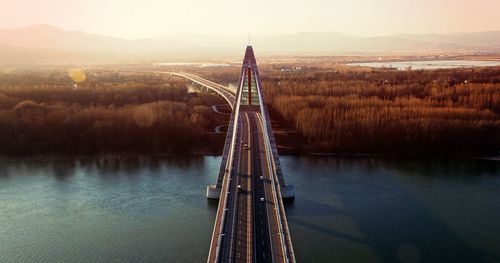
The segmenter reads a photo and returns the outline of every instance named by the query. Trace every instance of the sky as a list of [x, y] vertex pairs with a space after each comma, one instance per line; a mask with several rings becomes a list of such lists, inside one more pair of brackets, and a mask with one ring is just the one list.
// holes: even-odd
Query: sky
[[27, 27], [36, 24], [47, 24], [69, 30], [81, 30], [86, 32], [131, 39], [160, 37], [186, 33], [195, 34], [245, 36], [250, 32], [257, 35], [284, 34], [303, 32], [321, 32], [334, 31], [357, 36], [377, 36], [401, 33], [414, 33], [419, 34], [465, 32], [500, 30], [500, 0], [244, 0], [57, 0], [0, 0], [0, 28], [7, 29]]

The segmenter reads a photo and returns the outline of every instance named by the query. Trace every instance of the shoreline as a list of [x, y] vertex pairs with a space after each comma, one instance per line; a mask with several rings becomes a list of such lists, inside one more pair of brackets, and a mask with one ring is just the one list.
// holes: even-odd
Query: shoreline
[[448, 156], [438, 155], [405, 155], [383, 154], [364, 154], [358, 153], [360, 154], [348, 153], [321, 153], [309, 152], [311, 153], [293, 154], [290, 155], [305, 156], [328, 157], [347, 157], [370, 158], [375, 158], [398, 159], [425, 159], [448, 160], [481, 160], [496, 161], [500, 161], [500, 155], [482, 156], [468, 156], [452, 155]]
[[[136, 153], [115, 153], [90, 155], [86, 154], [77, 154], [73, 155], [67, 154], [54, 154], [30, 156], [14, 156], [0, 155], [0, 162], [16, 162], [20, 161], [37, 162], [42, 162], [59, 161], [81, 159], [103, 159], [112, 158], [119, 159], [142, 158], [179, 158], [192, 157], [215, 156], [221, 156], [222, 153], [211, 151], [205, 151], [201, 152], [195, 152], [187, 154], [158, 154]], [[472, 160], [495, 161], [500, 161], [500, 155], [482, 156], [462, 156], [422, 155], [407, 155], [379, 154], [329, 153], [305, 152], [307, 153], [284, 153], [279, 156], [296, 156], [319, 157], [369, 158], [392, 159], [407, 159], [420, 160], [424, 159], [447, 160]]]

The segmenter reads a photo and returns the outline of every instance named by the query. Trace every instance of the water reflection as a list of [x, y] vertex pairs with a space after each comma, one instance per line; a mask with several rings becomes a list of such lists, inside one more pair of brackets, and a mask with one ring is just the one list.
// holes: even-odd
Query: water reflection
[[[489, 218], [500, 220], [500, 214], [496, 208], [500, 206], [497, 194], [500, 189], [499, 171], [500, 163], [490, 161], [422, 160], [366, 158], [329, 158], [289, 157], [282, 161], [285, 172], [296, 186], [297, 197], [293, 206], [287, 208], [287, 214], [296, 251], [306, 251], [306, 253], [297, 253], [298, 259], [302, 261], [326, 262], [337, 261], [343, 262], [364, 261], [368, 258], [380, 262], [396, 262], [416, 260], [442, 262], [479, 262], [500, 261], [500, 229]], [[474, 217], [475, 223], [485, 224], [470, 230], [470, 213], [474, 211], [482, 214]], [[490, 189], [492, 184], [497, 186], [495, 192], [486, 190]]]
[[[151, 262], [205, 262], [218, 203], [205, 198], [205, 186], [215, 182], [220, 163], [220, 157], [188, 157], [186, 158], [116, 157], [37, 161], [1, 161], [0, 166], [0, 226], [0, 255], [8, 262], [66, 262], [70, 261], [95, 262], [146, 261]], [[500, 163], [491, 161], [369, 158], [329, 158], [284, 156], [281, 160], [287, 182], [295, 184], [296, 198], [285, 205], [297, 259], [302, 262], [500, 262], [500, 256], [500, 172]]]
[[[215, 157], [171, 158], [129, 157], [107, 157], [58, 160], [16, 161], [7, 161], [0, 163], [0, 226], [0, 258], [9, 262], [122, 262], [127, 261], [172, 262], [205, 261], [217, 206], [207, 201], [204, 195], [206, 185], [214, 182], [220, 159]], [[25, 248], [22, 252], [17, 248]]]
[[141, 173], [141, 171], [147, 170], [152, 174], [158, 173], [162, 167], [166, 167], [175, 168], [180, 170], [188, 168], [204, 166], [204, 156], [193, 156], [188, 158], [182, 157], [158, 157], [136, 156], [130, 157], [113, 157], [91, 158], [70, 158], [55, 160], [7, 160], [1, 161], [0, 170], [0, 176], [6, 177], [13, 176], [43, 174], [53, 176], [59, 180], [64, 180], [74, 175], [78, 169], [87, 172], [96, 172], [101, 176], [107, 176], [122, 175], [133, 176]]
[[477, 159], [477, 160], [446, 159], [426, 158], [399, 158], [367, 157], [291, 157], [295, 160], [299, 160], [309, 166], [315, 166], [326, 167], [330, 170], [337, 170], [357, 168], [363, 168], [364, 170], [371, 171], [383, 169], [392, 169], [403, 172], [411, 171], [418, 175], [435, 176], [439, 176], [456, 175], [460, 176], [467, 175], [475, 176], [482, 175], [494, 176], [500, 174], [500, 166], [498, 161]]
[[74, 175], [77, 165], [77, 161], [75, 160], [69, 160], [65, 162], [53, 162], [55, 161], [50, 162], [49, 166], [52, 168], [52, 172], [55, 178], [59, 180], [64, 180], [68, 177]]

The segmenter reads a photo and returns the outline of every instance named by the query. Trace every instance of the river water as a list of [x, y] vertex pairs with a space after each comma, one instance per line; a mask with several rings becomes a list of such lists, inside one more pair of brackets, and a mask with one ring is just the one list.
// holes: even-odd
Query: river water
[[500, 61], [489, 60], [485, 61], [459, 60], [433, 60], [431, 61], [407, 61], [385, 62], [371, 62], [353, 63], [349, 63], [346, 65], [355, 66], [361, 66], [375, 68], [395, 68], [399, 70], [406, 70], [410, 68], [415, 70], [424, 69], [430, 69], [428, 70], [437, 69], [464, 68], [481, 67], [491, 67], [500, 66]]
[[[221, 157], [200, 157], [155, 159], [147, 158], [115, 158], [48, 161], [0, 161], [0, 262], [206, 262], [217, 204], [205, 199], [205, 186], [214, 183]], [[281, 158], [286, 180], [295, 185], [296, 197], [294, 201], [286, 204], [289, 225], [298, 262], [500, 262], [500, 162], [491, 161], [415, 160], [362, 158], [300, 157], [286, 156]]]

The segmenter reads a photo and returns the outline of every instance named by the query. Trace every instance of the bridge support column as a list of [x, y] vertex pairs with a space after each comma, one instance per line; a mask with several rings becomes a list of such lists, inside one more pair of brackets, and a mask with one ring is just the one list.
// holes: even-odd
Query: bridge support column
[[207, 199], [220, 200], [221, 188], [217, 188], [217, 186], [215, 185], [209, 185], [211, 186], [207, 186]]
[[281, 186], [280, 189], [282, 199], [293, 199], [295, 196], [294, 188], [293, 185], [286, 185], [285, 187]]

